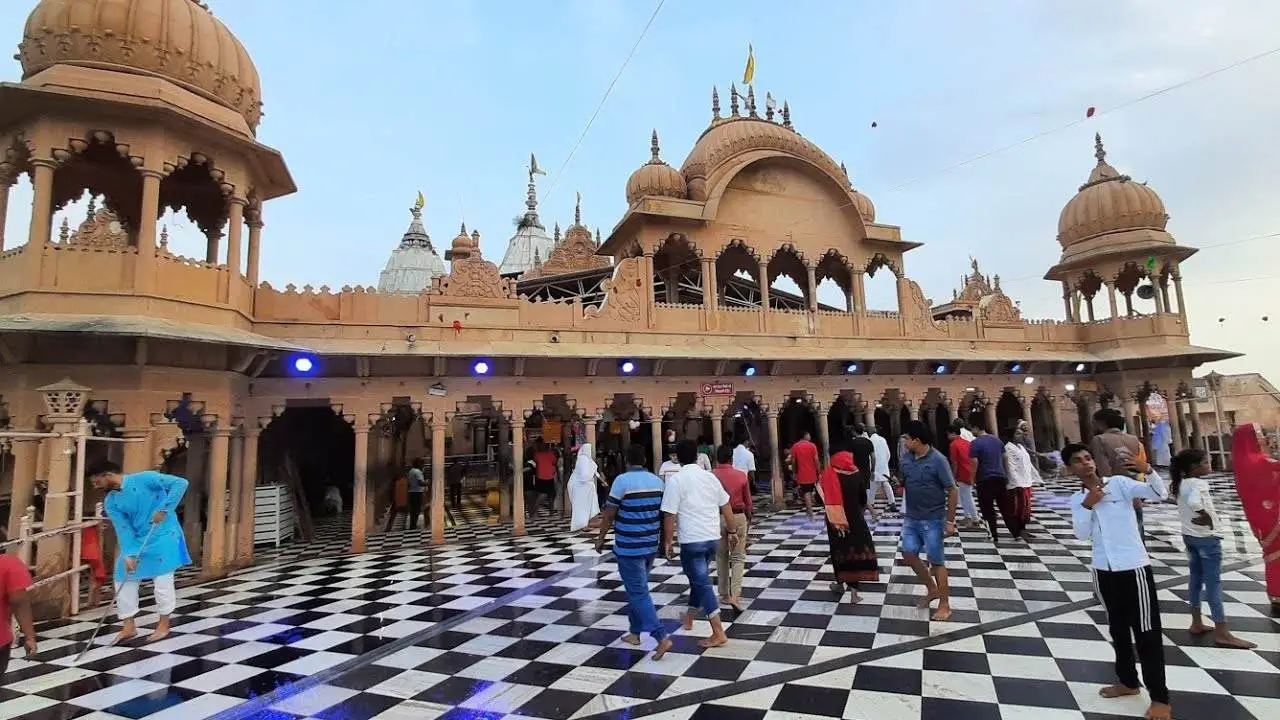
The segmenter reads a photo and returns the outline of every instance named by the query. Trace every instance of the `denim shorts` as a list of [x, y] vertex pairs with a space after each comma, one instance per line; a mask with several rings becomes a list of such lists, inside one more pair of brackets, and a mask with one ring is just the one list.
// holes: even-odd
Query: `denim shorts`
[[917, 519], [905, 518], [901, 533], [901, 547], [903, 552], [916, 555], [926, 555], [930, 563], [940, 565], [945, 563], [944, 532], [945, 521], [941, 519]]

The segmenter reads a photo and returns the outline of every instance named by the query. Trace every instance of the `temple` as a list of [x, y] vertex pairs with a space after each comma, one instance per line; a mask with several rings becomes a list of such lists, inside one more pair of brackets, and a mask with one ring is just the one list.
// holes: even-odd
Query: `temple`
[[[1042, 448], [1085, 437], [1095, 407], [1119, 407], [1147, 434], [1144, 407], [1155, 396], [1168, 403], [1174, 448], [1198, 441], [1202, 412], [1191, 389], [1193, 368], [1235, 354], [1191, 344], [1182, 288], [1184, 264], [1196, 251], [1175, 241], [1159, 195], [1111, 166], [1101, 141], [1062, 162], [1079, 164], [1083, 183], [1067, 201], [1056, 226], [1062, 259], [1045, 276], [1062, 291], [1063, 316], [1031, 320], [976, 261], [949, 302], [936, 305], [908, 273], [922, 246], [882, 217], [840, 163], [797, 129], [790, 104], [758, 108], [754, 87], [713, 91], [708, 125], [678, 167], [665, 161], [658, 133], [636, 139], [637, 170], [614, 189], [588, 189], [587, 195], [625, 191], [627, 209], [605, 234], [589, 229], [579, 200], [572, 225], [548, 234], [538, 212], [531, 157], [525, 209], [500, 265], [481, 255], [479, 231], [464, 227], [437, 253], [421, 221], [421, 202], [374, 289], [355, 276], [347, 288], [275, 286], [258, 277], [262, 242], [298, 242], [268, 233], [271, 200], [297, 191], [282, 154], [255, 139], [264, 100], [251, 56], [211, 11], [193, 0], [42, 0], [33, 10], [20, 38], [21, 81], [0, 84], [0, 232], [12, 184], [26, 176], [35, 191], [28, 232], [0, 242], [0, 428], [33, 432], [67, 424], [67, 397], [96, 433], [135, 441], [88, 450], [115, 454], [130, 471], [162, 464], [192, 481], [184, 516], [188, 538], [208, 577], [254, 561], [256, 501], [264, 487], [293, 487], [297, 501], [318, 508], [330, 486], [344, 499], [352, 549], [362, 550], [389, 504], [390, 477], [416, 456], [430, 464], [432, 539], [447, 543], [444, 479], [448, 463], [468, 462], [466, 521], [527, 532], [522, 472], [527, 443], [538, 437], [568, 448], [590, 441], [607, 458], [632, 442], [657, 450], [670, 434], [722, 442], [752, 440], [774, 502], [783, 502], [781, 454], [805, 430], [826, 450], [855, 421], [876, 425], [893, 443], [904, 420], [921, 417], [939, 432], [955, 416], [1001, 429], [1026, 419]], [[34, 478], [48, 478], [50, 495], [76, 491], [56, 440], [8, 443], [0, 469], [12, 527], [32, 500]], [[163, 209], [182, 210], [208, 239], [203, 258], [172, 253], [159, 222]], [[868, 309], [865, 279], [881, 273], [896, 291], [894, 309]], [[89, 217], [56, 224], [59, 210], [85, 195], [96, 198]], [[45, 524], [66, 522], [68, 503], [48, 503]]]

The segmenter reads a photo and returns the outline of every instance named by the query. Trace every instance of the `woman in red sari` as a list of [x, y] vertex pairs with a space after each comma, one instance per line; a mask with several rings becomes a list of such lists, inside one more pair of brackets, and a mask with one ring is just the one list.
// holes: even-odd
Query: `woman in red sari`
[[860, 601], [856, 584], [861, 581], [877, 581], [879, 577], [878, 561], [873, 537], [864, 517], [869, 479], [867, 471], [856, 468], [851, 451], [840, 451], [832, 455], [830, 463], [820, 476], [819, 489], [826, 513], [826, 521], [831, 557], [835, 578], [831, 589], [842, 597], [847, 587], [852, 593], [852, 602]]
[[1261, 544], [1266, 577], [1266, 587], [1273, 615], [1280, 616], [1280, 462], [1271, 458], [1264, 450], [1264, 441], [1260, 426], [1250, 423], [1238, 427], [1233, 434], [1232, 461], [1238, 491], [1248, 522]]

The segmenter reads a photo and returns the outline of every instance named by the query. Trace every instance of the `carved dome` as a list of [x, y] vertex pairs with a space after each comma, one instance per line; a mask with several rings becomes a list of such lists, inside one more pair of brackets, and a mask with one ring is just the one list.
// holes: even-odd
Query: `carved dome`
[[658, 136], [654, 129], [651, 139], [651, 160], [635, 171], [628, 180], [626, 188], [626, 199], [629, 205], [646, 196], [685, 198], [687, 191], [685, 179], [681, 173], [661, 160]]
[[460, 234], [454, 238], [452, 242], [450, 255], [452, 259], [464, 259], [472, 255], [477, 246], [473, 242], [472, 237], [468, 235], [464, 222], [460, 230]]
[[60, 63], [162, 77], [239, 113], [253, 130], [261, 119], [261, 92], [258, 73], [248, 54], [236, 37], [198, 0], [41, 0], [28, 18], [18, 51], [25, 79]]
[[[731, 115], [727, 118], [718, 118], [718, 99], [713, 95], [713, 111], [715, 115], [711, 125], [698, 140], [680, 169], [688, 185], [688, 196], [695, 200], [706, 200], [706, 180], [721, 166], [733, 158], [743, 153], [762, 149], [779, 151], [802, 158], [825, 171], [835, 180], [843, 177], [839, 165], [823, 150], [797, 133], [791, 126], [789, 108], [785, 103], [782, 112], [783, 122], [779, 124], [756, 114], [753, 92], [746, 97], [747, 116], [738, 115], [739, 96], [735, 90], [731, 90]], [[767, 116], [772, 118], [773, 110], [768, 109]]]
[[1059, 221], [1058, 240], [1064, 249], [1098, 236], [1110, 233], [1144, 229], [1165, 231], [1168, 219], [1164, 204], [1155, 191], [1143, 183], [1134, 182], [1129, 176], [1122, 175], [1106, 161], [1106, 155], [1100, 136], [1095, 136], [1095, 143], [1097, 163], [1088, 180], [1062, 210]]

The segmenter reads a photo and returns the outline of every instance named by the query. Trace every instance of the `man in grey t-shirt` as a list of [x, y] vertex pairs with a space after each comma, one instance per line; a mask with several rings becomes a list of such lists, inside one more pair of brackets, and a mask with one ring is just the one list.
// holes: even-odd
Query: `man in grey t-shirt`
[[[423, 502], [426, 486], [424, 473], [425, 461], [421, 458], [416, 458], [411, 468], [408, 472], [409, 496], [409, 507], [408, 528], [412, 530], [416, 529], [418, 518], [423, 510]], [[424, 526], [428, 524], [424, 521]]]

